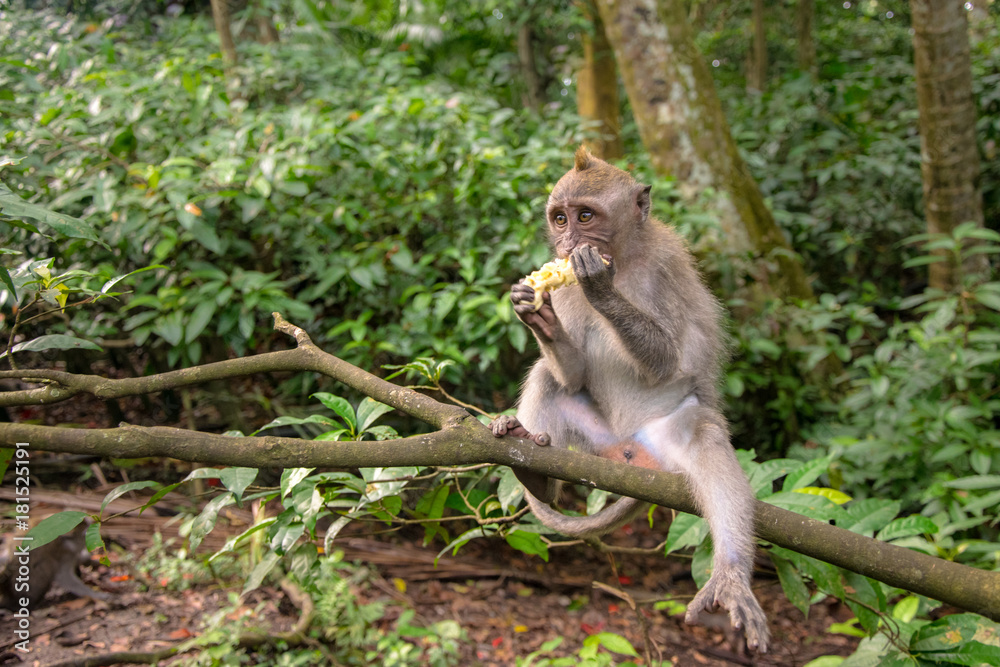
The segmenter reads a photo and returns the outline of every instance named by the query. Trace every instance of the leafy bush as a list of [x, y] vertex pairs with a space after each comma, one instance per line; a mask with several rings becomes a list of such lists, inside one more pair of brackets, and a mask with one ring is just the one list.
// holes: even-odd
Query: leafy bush
[[[886, 496], [900, 500], [909, 510], [922, 512], [944, 528], [937, 548], [942, 556], [979, 560], [991, 568], [1000, 563], [996, 524], [1000, 502], [1000, 478], [992, 472], [1000, 468], [1000, 436], [994, 416], [1000, 411], [996, 368], [1000, 359], [1000, 282], [969, 283], [950, 293], [932, 289], [900, 301], [897, 320], [875, 346], [857, 357], [848, 372], [848, 393], [839, 406], [838, 417], [816, 427], [813, 438], [840, 457], [844, 490], [859, 497]], [[953, 237], [923, 235], [926, 249], [945, 248], [958, 257], [965, 252], [1000, 253], [1000, 234], [968, 225], [959, 226]], [[926, 254], [913, 260], [916, 264], [941, 258]], [[980, 238], [977, 247], [963, 249], [963, 242]], [[978, 537], [990, 542], [968, 542], [961, 538]]]
[[[92, 262], [122, 269], [160, 262], [170, 268], [141, 278], [122, 327], [139, 345], [164, 350], [167, 363], [196, 363], [203, 357], [203, 333], [225, 341], [238, 353], [260, 345], [265, 320], [274, 309], [326, 335], [344, 357], [367, 366], [428, 354], [472, 363], [483, 372], [504, 357], [518, 364], [528, 338], [506, 302], [503, 285], [544, 261], [549, 251], [538, 232], [545, 185], [561, 175], [577, 135], [572, 117], [515, 111], [483, 96], [461, 92], [443, 80], [422, 75], [409, 52], [378, 49], [358, 53], [340, 43], [310, 39], [308, 27], [292, 33], [275, 51], [257, 50], [239, 68], [240, 90], [231, 89], [204, 18], [157, 21], [154, 42], [137, 30], [109, 31], [69, 19], [21, 13], [2, 37], [12, 47], [0, 75], [8, 94], [0, 103], [8, 127], [0, 134], [0, 150], [25, 157], [12, 181], [20, 193], [51, 201], [55, 209], [98, 219], [110, 251], [88, 250]], [[81, 244], [49, 246], [64, 261], [73, 262]], [[491, 375], [485, 383], [504, 386], [508, 378]]]

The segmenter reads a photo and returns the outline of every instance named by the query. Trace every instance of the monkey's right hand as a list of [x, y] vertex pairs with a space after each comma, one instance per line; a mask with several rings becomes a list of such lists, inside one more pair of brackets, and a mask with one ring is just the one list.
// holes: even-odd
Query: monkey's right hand
[[552, 306], [551, 292], [545, 292], [542, 297], [542, 305], [536, 312], [534, 308], [535, 289], [521, 282], [512, 286], [510, 297], [514, 307], [515, 315], [542, 341], [552, 341], [562, 336], [563, 332], [561, 323]]

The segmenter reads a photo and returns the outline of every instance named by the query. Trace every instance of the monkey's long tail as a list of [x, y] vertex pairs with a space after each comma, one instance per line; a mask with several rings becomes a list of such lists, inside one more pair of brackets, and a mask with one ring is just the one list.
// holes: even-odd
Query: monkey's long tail
[[629, 523], [646, 511], [648, 504], [633, 498], [623, 497], [610, 506], [593, 515], [582, 517], [567, 516], [555, 510], [533, 496], [529, 491], [524, 494], [529, 506], [538, 519], [546, 526], [569, 537], [582, 538], [595, 537], [612, 531]]

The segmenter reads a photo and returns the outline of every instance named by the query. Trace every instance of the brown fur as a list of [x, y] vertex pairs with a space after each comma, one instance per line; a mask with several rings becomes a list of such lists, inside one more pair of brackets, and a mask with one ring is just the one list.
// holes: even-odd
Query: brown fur
[[[730, 444], [726, 422], [720, 411], [719, 381], [724, 350], [720, 306], [703, 283], [683, 241], [667, 226], [649, 216], [650, 188], [637, 183], [631, 175], [579, 149], [572, 168], [553, 188], [546, 211], [551, 240], [557, 257], [569, 257], [580, 283], [543, 296], [543, 307], [535, 313], [531, 303], [535, 290], [520, 283], [511, 289], [516, 315], [531, 329], [543, 353], [524, 383], [516, 418], [499, 418], [492, 427], [497, 436], [509, 433], [634, 464], [685, 474], [700, 508], [709, 523], [715, 547], [713, 576], [689, 607], [688, 621], [696, 620], [699, 610], [721, 604], [728, 609], [735, 627], [745, 626], [749, 643], [764, 652], [768, 641], [767, 621], [749, 587], [753, 557], [753, 494]], [[593, 517], [566, 517], [527, 493], [528, 504], [544, 524], [563, 534], [582, 537], [603, 534], [633, 519], [645, 506], [634, 499], [623, 499]]]
[[31, 610], [37, 608], [49, 590], [54, 585], [79, 597], [89, 597], [97, 599], [111, 599], [109, 594], [91, 589], [77, 576], [77, 568], [86, 554], [84, 537], [85, 527], [82, 523], [71, 531], [24, 554], [23, 549], [30, 548], [31, 541], [18, 542], [11, 539], [8, 545], [6, 564], [0, 572], [0, 606], [13, 611], [25, 606]]

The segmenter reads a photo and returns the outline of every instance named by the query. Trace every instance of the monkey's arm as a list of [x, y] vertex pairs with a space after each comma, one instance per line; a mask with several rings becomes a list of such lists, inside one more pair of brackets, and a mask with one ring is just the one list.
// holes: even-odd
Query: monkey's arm
[[585, 245], [575, 249], [570, 258], [577, 278], [590, 304], [611, 323], [623, 344], [638, 366], [640, 371], [652, 381], [659, 381], [672, 376], [678, 367], [681, 328], [677, 318], [656, 318], [629, 302], [613, 284], [614, 265], [606, 266], [597, 250], [591, 246]]
[[534, 308], [535, 290], [530, 286], [520, 283], [511, 287], [511, 297], [516, 315], [531, 330], [537, 341], [552, 377], [568, 392], [573, 393], [582, 390], [585, 380], [585, 370], [584, 357], [569, 338], [552, 306], [551, 292], [544, 292], [542, 299], [542, 305], [536, 312]]

